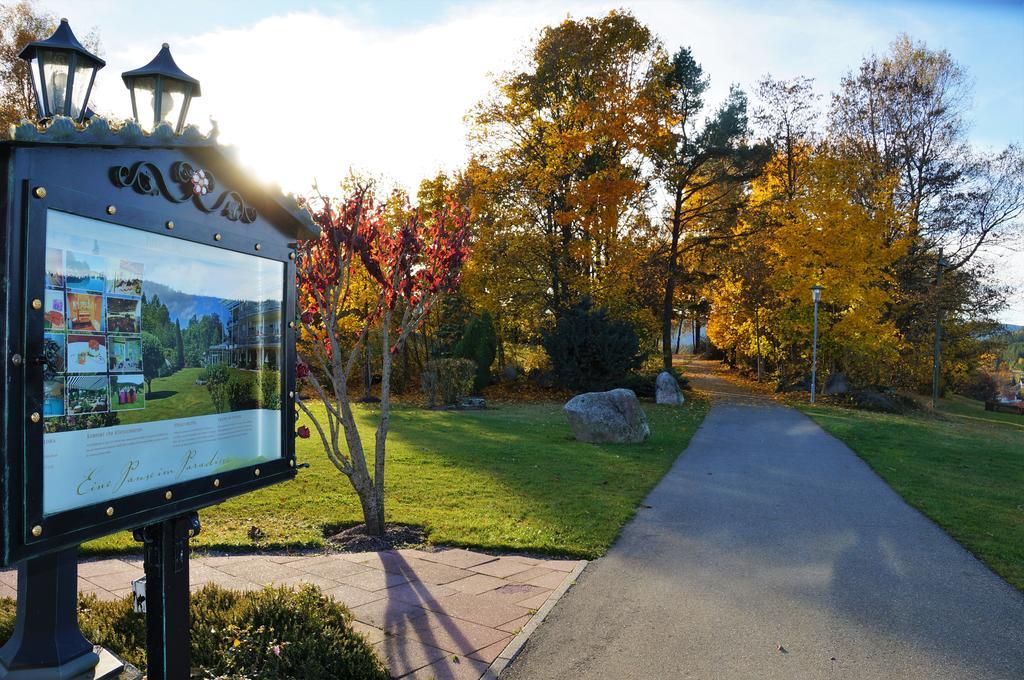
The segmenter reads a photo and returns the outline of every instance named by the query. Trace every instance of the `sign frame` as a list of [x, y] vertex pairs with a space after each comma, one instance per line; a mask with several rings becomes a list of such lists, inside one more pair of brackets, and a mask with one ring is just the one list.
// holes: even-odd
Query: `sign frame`
[[[46, 224], [49, 209], [283, 263], [284, 277], [281, 283], [282, 321], [296, 318], [294, 239], [309, 236], [309, 228], [258, 185], [249, 184], [216, 147], [188, 149], [107, 149], [13, 143], [0, 146], [0, 170], [5, 190], [1, 207], [6, 220], [6, 239], [0, 250], [7, 274], [1, 300], [5, 313], [0, 316], [0, 341], [4, 342], [3, 389], [6, 419], [2, 422], [0, 496], [2, 544], [0, 548], [0, 565], [11, 565], [118, 531], [158, 523], [296, 476], [295, 439], [295, 325], [280, 324], [281, 457], [47, 515], [43, 515], [43, 444], [45, 419], [34, 415], [43, 413], [42, 310], [33, 309], [33, 301], [42, 299], [45, 290]], [[141, 161], [158, 173], [160, 167], [197, 161], [235, 180], [229, 192], [235, 211], [206, 210], [200, 201], [188, 201], [187, 192], [165, 193], [170, 205], [156, 192], [118, 182], [116, 172]], [[246, 204], [240, 191], [257, 200]], [[238, 220], [239, 202], [246, 218]], [[54, 171], [63, 162], [69, 171]], [[48, 154], [46, 163], [33, 157]]]

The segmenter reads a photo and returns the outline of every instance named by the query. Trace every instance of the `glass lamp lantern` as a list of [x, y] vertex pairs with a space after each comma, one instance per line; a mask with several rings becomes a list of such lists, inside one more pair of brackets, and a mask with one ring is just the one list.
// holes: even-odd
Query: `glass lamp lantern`
[[170, 52], [168, 44], [164, 43], [160, 51], [153, 60], [143, 67], [122, 73], [122, 78], [131, 95], [134, 119], [145, 129], [151, 130], [161, 123], [167, 123], [178, 133], [182, 132], [192, 97], [201, 96], [200, 84], [198, 80], [184, 73], [176, 64]]
[[29, 63], [29, 70], [33, 85], [39, 118], [44, 119], [59, 115], [67, 116], [81, 122], [87, 114], [89, 99], [97, 71], [105, 66], [104, 61], [84, 48], [77, 39], [71, 29], [67, 19], [61, 19], [59, 26], [48, 39], [29, 43], [18, 56]]
[[812, 295], [814, 303], [818, 303], [820, 301], [821, 293], [824, 289], [821, 285], [815, 285], [811, 287]]

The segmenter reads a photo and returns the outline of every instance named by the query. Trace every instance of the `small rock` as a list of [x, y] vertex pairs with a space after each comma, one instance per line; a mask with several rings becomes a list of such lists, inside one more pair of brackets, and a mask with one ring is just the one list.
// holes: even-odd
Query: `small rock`
[[787, 653], [787, 651], [780, 643], [777, 648], [780, 653]]
[[657, 404], [667, 404], [678, 405], [684, 403], [685, 399], [674, 376], [670, 373], [666, 371], [662, 371], [656, 378], [656, 389], [655, 396]]

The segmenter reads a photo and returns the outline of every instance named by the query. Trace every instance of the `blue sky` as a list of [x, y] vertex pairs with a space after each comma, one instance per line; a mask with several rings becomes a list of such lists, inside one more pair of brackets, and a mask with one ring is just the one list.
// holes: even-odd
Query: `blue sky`
[[[147, 62], [166, 41], [182, 68], [202, 81], [204, 96], [193, 104], [189, 119], [205, 128], [216, 117], [224, 141], [238, 145], [243, 160], [260, 176], [301, 192], [315, 180], [330, 189], [351, 169], [412, 189], [425, 176], [460, 166], [466, 157], [464, 114], [489, 91], [493, 75], [514, 66], [540, 28], [565, 18], [599, 14], [626, 7], [661, 37], [669, 51], [688, 44], [711, 77], [710, 102], [724, 97], [731, 82], [748, 89], [767, 72], [777, 77], [812, 76], [825, 102], [845, 72], [856, 68], [864, 55], [883, 51], [900, 32], [947, 50], [965, 67], [974, 81], [971, 140], [978, 147], [993, 150], [1024, 141], [1024, 2], [926, 2], [920, 1], [814, 2], [808, 1], [573, 0], [565, 2], [518, 0], [334, 2], [307, 0], [301, 2], [180, 0], [157, 14], [152, 3], [129, 3], [112, 0], [42, 0], [42, 7], [68, 19], [80, 36], [97, 27], [108, 66], [99, 76], [93, 103], [101, 113], [129, 116], [131, 106], [118, 74]], [[1006, 282], [1024, 281], [1024, 254], [1001, 253], [998, 265]], [[1024, 324], [1024, 295], [1020, 295], [1005, 320]]]

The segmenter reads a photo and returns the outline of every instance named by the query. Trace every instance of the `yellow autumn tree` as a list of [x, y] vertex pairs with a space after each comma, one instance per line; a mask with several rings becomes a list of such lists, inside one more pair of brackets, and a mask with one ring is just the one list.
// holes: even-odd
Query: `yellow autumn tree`
[[865, 183], [864, 161], [836, 153], [824, 143], [809, 157], [805, 183], [789, 206], [771, 242], [776, 266], [771, 280], [779, 298], [775, 333], [791, 345], [789, 354], [806, 362], [809, 357], [813, 307], [810, 286], [817, 284], [825, 287], [820, 308], [819, 366], [827, 371], [846, 371], [862, 382], [892, 384], [898, 368], [902, 337], [887, 313], [892, 301], [892, 266], [905, 252], [906, 242], [890, 238], [895, 226], [903, 219], [892, 200], [896, 177]]

